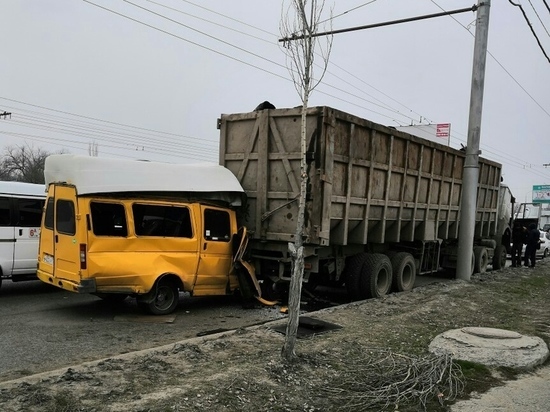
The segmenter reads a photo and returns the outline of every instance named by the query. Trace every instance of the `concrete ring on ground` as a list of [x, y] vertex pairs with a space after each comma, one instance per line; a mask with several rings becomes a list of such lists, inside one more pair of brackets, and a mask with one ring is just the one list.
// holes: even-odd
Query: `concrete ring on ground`
[[430, 343], [429, 350], [435, 354], [450, 354], [456, 359], [474, 362], [489, 366], [502, 366], [517, 369], [531, 369], [543, 363], [549, 357], [549, 349], [545, 342], [539, 337], [525, 336], [516, 332], [501, 329], [478, 327], [467, 327], [459, 329], [449, 330], [439, 335]]

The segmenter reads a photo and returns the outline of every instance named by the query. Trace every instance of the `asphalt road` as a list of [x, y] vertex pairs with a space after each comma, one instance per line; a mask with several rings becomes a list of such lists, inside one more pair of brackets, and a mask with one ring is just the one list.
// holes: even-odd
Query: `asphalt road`
[[[286, 317], [281, 311], [281, 306], [267, 307], [257, 304], [253, 309], [244, 309], [238, 297], [212, 297], [192, 298], [185, 294], [180, 294], [180, 304], [173, 314], [166, 316], [147, 315], [141, 312], [133, 299], [129, 298], [118, 304], [111, 304], [92, 295], [82, 295], [62, 290], [38, 281], [17, 282], [4, 281], [0, 290], [0, 382], [116, 355], [172, 343], [202, 334], [206, 334], [226, 329], [235, 329]], [[318, 302], [302, 297], [302, 309], [306, 312], [349, 301], [344, 290], [321, 289]], [[417, 276], [416, 287], [429, 283], [446, 280], [441, 278]]]
[[155, 316], [142, 314], [134, 300], [129, 298], [120, 304], [112, 305], [92, 295], [81, 295], [61, 290], [38, 281], [18, 282], [4, 281], [0, 290], [0, 382], [37, 373], [78, 364], [82, 362], [172, 343], [188, 338], [222, 329], [235, 329], [283, 317], [279, 307], [258, 306], [252, 309], [243, 309], [240, 300], [234, 297], [215, 297], [193, 298], [181, 293], [179, 306], [173, 314], [168, 316]]

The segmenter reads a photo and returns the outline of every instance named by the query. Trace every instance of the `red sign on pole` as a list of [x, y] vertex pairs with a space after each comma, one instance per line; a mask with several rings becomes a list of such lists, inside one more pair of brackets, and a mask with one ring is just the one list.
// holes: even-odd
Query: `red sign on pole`
[[446, 123], [442, 124], [437, 124], [436, 127], [436, 137], [438, 137], [449, 138], [450, 134], [450, 123]]

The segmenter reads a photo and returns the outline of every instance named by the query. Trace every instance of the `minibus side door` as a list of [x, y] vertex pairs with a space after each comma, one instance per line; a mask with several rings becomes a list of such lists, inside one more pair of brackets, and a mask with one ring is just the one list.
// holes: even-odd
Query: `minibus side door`
[[201, 206], [202, 218], [202, 230], [201, 240], [200, 257], [196, 280], [194, 288], [194, 294], [199, 295], [205, 295], [224, 294], [229, 286], [229, 275], [232, 263], [231, 222], [230, 214], [226, 209], [207, 206]]

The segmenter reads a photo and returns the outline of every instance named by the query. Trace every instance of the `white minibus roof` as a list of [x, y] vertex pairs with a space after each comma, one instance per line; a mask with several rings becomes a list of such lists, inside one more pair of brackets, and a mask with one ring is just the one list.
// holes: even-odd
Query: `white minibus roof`
[[38, 184], [21, 182], [13, 181], [0, 181], [0, 195], [19, 196], [33, 196], [45, 198], [46, 196], [46, 186], [43, 184]]
[[[102, 193], [141, 192], [170, 192], [236, 194], [240, 200], [244, 194], [244, 190], [237, 179], [230, 170], [215, 164], [173, 164], [158, 162], [83, 156], [64, 154], [47, 156], [45, 164], [45, 175], [46, 185], [57, 182], [71, 184], [75, 186], [79, 195]], [[220, 196], [222, 200], [227, 200], [225, 196]], [[234, 198], [230, 203], [235, 204]]]

